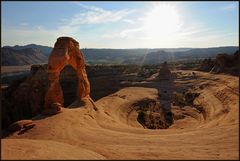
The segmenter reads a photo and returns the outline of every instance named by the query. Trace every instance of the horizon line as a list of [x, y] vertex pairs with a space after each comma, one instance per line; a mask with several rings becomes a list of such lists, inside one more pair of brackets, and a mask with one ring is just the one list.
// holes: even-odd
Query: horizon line
[[[105, 47], [101, 48], [89, 47], [91, 48], [85, 47], [79, 48], [82, 49], [121, 49], [125, 50], [130, 49], [191, 49], [196, 48], [194, 49], [199, 48], [197, 49], [206, 48], [212, 48], [227, 47], [239, 47], [239, 44], [238, 46], [236, 45], [225, 45], [223, 46], [219, 46], [203, 47], [155, 47], [151, 48], [153, 47], [149, 48], [145, 47], [146, 48], [142, 47], [144, 48], [109, 48]], [[13, 47], [20, 46], [35, 45], [43, 46], [53, 48], [55, 47], [50, 46], [37, 44], [31, 43], [32, 44], [20, 45], [6, 45], [2, 46], [1, 44], [1, 48], [6, 47]]]

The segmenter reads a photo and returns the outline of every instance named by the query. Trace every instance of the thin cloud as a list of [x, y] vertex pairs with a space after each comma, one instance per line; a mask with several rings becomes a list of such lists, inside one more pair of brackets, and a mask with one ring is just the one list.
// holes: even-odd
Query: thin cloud
[[94, 6], [84, 5], [84, 4], [77, 2], [73, 2], [79, 6], [88, 10], [92, 10], [98, 12], [104, 12], [105, 10], [101, 8]]
[[233, 3], [231, 4], [229, 4], [221, 8], [221, 10], [228, 11], [235, 10], [237, 8], [237, 4]]
[[[89, 24], [102, 24], [110, 22], [117, 22], [124, 19], [127, 16], [135, 11], [135, 10], [124, 9], [120, 10], [108, 10], [94, 6], [85, 5], [81, 3], [77, 3], [76, 1], [75, 5], [76, 4], [83, 8], [87, 10], [86, 12], [82, 12], [74, 15], [74, 16], [71, 20], [70, 25], [74, 25]], [[130, 22], [130, 21], [131, 20], [127, 21]]]
[[136, 22], [130, 19], [123, 19], [124, 22], [131, 24], [135, 24]]
[[35, 43], [38, 44], [50, 46], [48, 45], [51, 44], [56, 40], [57, 36], [53, 31], [46, 30], [43, 28], [39, 28], [35, 27], [30, 29], [28, 27], [26, 28], [6, 28], [1, 30], [3, 30], [2, 35], [2, 39], [4, 39], [3, 46], [6, 45], [23, 45]]
[[[2, 39], [4, 40], [3, 45], [23, 45], [27, 43], [33, 43], [45, 45], [53, 44], [58, 36], [71, 36], [82, 41], [81, 44], [93, 47], [108, 45], [116, 45], [114, 46], [120, 45], [128, 47], [136, 47], [140, 46], [149, 47], [156, 47], [187, 46], [191, 45], [192, 47], [203, 46], [214, 46], [214, 44], [223, 44], [226, 42], [230, 44], [238, 42], [238, 34], [228, 33], [227, 30], [220, 33], [217, 32], [215, 28], [210, 29], [210, 27], [197, 19], [185, 19], [180, 17], [179, 21], [181, 22], [177, 31], [166, 34], [146, 34], [147, 30], [144, 25], [148, 18], [144, 15], [153, 9], [153, 5], [160, 5], [161, 3], [155, 3], [146, 7], [137, 9], [117, 9], [119, 10], [106, 9], [77, 2], [72, 2], [79, 6], [79, 12], [68, 18], [63, 18], [59, 17], [58, 24], [55, 28], [50, 29], [44, 26], [33, 26], [24, 21], [17, 26], [11, 27], [4, 26], [2, 29]], [[221, 6], [223, 10], [229, 11], [237, 8], [237, 3], [230, 3], [224, 7]], [[112, 24], [117, 23], [113, 28], [111, 25], [103, 25], [106, 24]], [[92, 31], [88, 32], [89, 30], [88, 25], [91, 27]], [[180, 6], [174, 5], [176, 9]], [[88, 31], [83, 32], [82, 28]], [[156, 20], [159, 20], [157, 16]]]
[[135, 34], [138, 34], [142, 32], [144, 28], [141, 27], [139, 28], [125, 29], [119, 32], [111, 33], [106, 34], [102, 35], [102, 38], [112, 39], [113, 38], [133, 38]]
[[20, 26], [28, 26], [29, 24], [25, 22], [21, 23], [20, 22]]
[[[59, 21], [60, 25], [54, 29], [48, 29], [43, 26], [36, 26], [34, 27], [30, 26], [26, 23], [25, 22], [20, 24], [20, 26], [24, 26], [28, 28], [18, 28], [14, 27], [10, 28], [5, 28], [5, 32], [3, 32], [3, 39], [5, 39], [7, 44], [8, 43], [13, 44], [13, 43], [18, 44], [22, 44], [22, 39], [24, 39], [26, 42], [23, 43], [31, 43], [31, 41], [36, 43], [47, 44], [52, 41], [54, 41], [57, 37], [62, 36], [73, 36], [73, 37], [80, 32], [81, 26], [81, 25], [92, 24], [90, 25], [110, 23], [121, 21], [125, 19], [126, 21], [126, 16], [134, 12], [134, 10], [129, 10], [125, 9], [119, 10], [108, 10], [94, 6], [91, 6], [85, 5], [81, 3], [76, 2], [75, 4], [76, 4], [85, 9], [86, 9], [86, 11], [75, 14], [70, 20], [64, 19], [59, 19]], [[8, 39], [14, 40], [14, 42], [10, 41], [11, 42], [7, 42]], [[46, 37], [51, 37], [51, 41], [50, 39], [46, 40]], [[13, 37], [17, 37], [20, 38], [19, 40]], [[29, 40], [29, 42], [28, 42], [25, 40]]]
[[80, 13], [75, 15], [71, 20], [70, 25], [74, 25], [89, 24], [102, 24], [110, 22], [116, 22], [122, 19], [126, 16], [131, 13], [131, 11], [125, 10], [122, 10], [118, 11], [114, 11], [116, 12], [109, 11], [99, 12], [93, 11], [89, 11], [85, 13]]

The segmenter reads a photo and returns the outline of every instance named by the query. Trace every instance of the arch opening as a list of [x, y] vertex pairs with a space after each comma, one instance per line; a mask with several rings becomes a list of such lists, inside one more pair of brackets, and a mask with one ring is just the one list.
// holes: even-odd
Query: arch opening
[[64, 103], [64, 107], [68, 107], [71, 103], [73, 103], [77, 96], [77, 89], [78, 81], [77, 72], [71, 65], [67, 65], [61, 70], [60, 74], [60, 78], [59, 80], [63, 93]]

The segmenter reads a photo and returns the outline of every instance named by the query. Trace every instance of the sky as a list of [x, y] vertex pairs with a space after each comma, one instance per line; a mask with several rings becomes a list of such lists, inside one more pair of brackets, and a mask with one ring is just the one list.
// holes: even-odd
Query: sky
[[63, 36], [67, 36], [72, 37], [80, 43], [80, 48], [166, 48], [195, 47], [202, 48], [207, 47], [230, 46], [238, 46], [239, 42], [239, 2], [235, 1], [226, 2], [222, 1], [206, 2], [181, 2], [173, 1], [169, 2], [157, 1], [149, 1], [105, 2], [61, 1], [30, 2], [24, 1], [14, 2], [8, 1], [1, 1], [2, 10], [1, 17], [1, 46], [10, 45], [10, 46], [17, 45], [36, 44], [49, 46], [53, 46], [57, 38]]

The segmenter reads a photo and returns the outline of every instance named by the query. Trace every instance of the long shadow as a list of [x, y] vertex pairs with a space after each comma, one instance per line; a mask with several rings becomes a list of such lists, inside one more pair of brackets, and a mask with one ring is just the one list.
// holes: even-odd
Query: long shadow
[[160, 103], [166, 110], [171, 111], [171, 104], [173, 96], [174, 87], [174, 83], [172, 79], [168, 79], [170, 80], [159, 80], [157, 88], [158, 92], [158, 96], [159, 96]]

